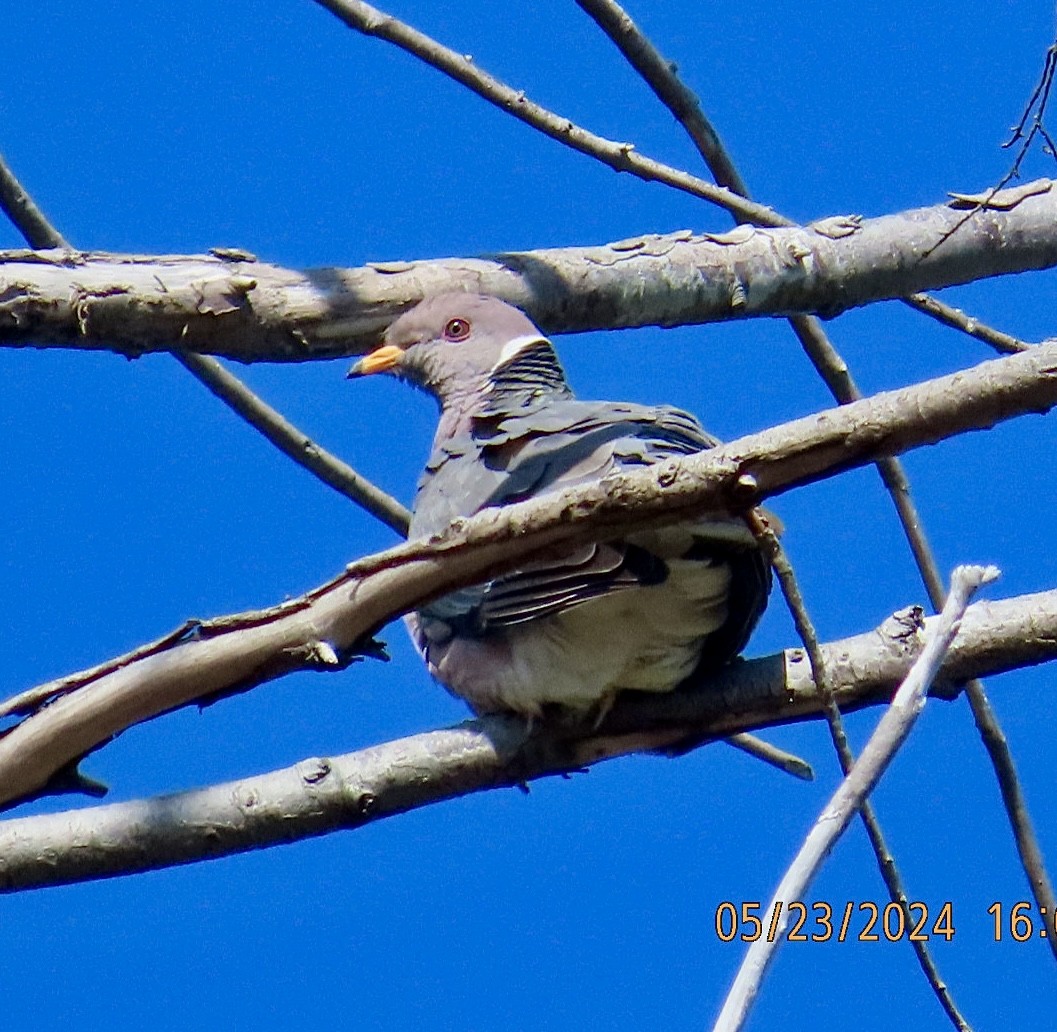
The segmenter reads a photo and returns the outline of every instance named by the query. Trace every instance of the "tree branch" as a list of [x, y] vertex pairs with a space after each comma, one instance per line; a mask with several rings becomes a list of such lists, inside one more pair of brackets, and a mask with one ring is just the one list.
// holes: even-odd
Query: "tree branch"
[[53, 248], [69, 248], [69, 243], [51, 223], [25, 190], [4, 158], [0, 155], [0, 207], [20, 232], [32, 248], [42, 249]]
[[[621, 6], [612, 0], [576, 0], [577, 5], [590, 17], [616, 46], [631, 66], [684, 129], [715, 179], [717, 184], [744, 198], [749, 198], [749, 190], [726, 150], [719, 136], [702, 111], [698, 97], [679, 79], [674, 64], [664, 58]], [[737, 220], [751, 222], [756, 220], [732, 211]], [[782, 224], [793, 224], [788, 220], [782, 219]]]
[[274, 609], [193, 625], [184, 636], [57, 697], [0, 738], [0, 802], [25, 798], [44, 789], [53, 775], [128, 726], [196, 700], [245, 689], [298, 669], [339, 669], [353, 660], [367, 637], [393, 617], [429, 599], [511, 568], [530, 556], [711, 511], [741, 510], [793, 487], [904, 450], [1057, 404], [1057, 346], [1056, 342], [954, 374], [803, 418], [713, 449], [547, 497], [487, 511], [455, 524], [437, 539], [411, 542], [353, 564], [338, 578]]
[[902, 300], [909, 306], [946, 326], [957, 330], [986, 344], [1001, 354], [1011, 354], [1024, 350], [1031, 345], [1026, 341], [992, 327], [956, 308], [948, 305], [929, 295], [918, 293]]
[[229, 372], [215, 359], [192, 352], [176, 351], [173, 356], [205, 386], [281, 451], [320, 480], [358, 505], [403, 537], [407, 535], [410, 513], [400, 502], [365, 478], [336, 456], [322, 448]]
[[[212, 358], [187, 351], [176, 351], [173, 355], [193, 376], [292, 460], [405, 537], [410, 514], [399, 502], [358, 474], [349, 466], [316, 444]], [[33, 248], [70, 248], [69, 244], [32, 200], [4, 159], [0, 155], [0, 206]]]
[[769, 208], [683, 171], [637, 153], [631, 143], [611, 141], [590, 132], [527, 98], [523, 90], [516, 90], [479, 68], [469, 55], [457, 53], [416, 29], [360, 0], [315, 0], [349, 27], [397, 46], [469, 89], [478, 96], [545, 135], [620, 172], [627, 172], [647, 182], [657, 182], [709, 201], [729, 210], [742, 219], [761, 225], [773, 225], [782, 223]]
[[205, 256], [131, 256], [62, 251], [0, 251], [0, 346], [101, 348], [129, 355], [179, 349], [222, 355], [241, 361], [298, 361], [357, 354], [372, 347], [393, 317], [428, 294], [459, 289], [490, 293], [524, 309], [547, 332], [569, 332], [651, 325], [676, 326], [750, 317], [815, 312], [829, 316], [875, 301], [987, 277], [1057, 265], [1057, 193], [1047, 179], [994, 198], [999, 206], [978, 211], [958, 235], [926, 260], [919, 255], [959, 217], [956, 207], [941, 205], [868, 220], [840, 216], [796, 228], [764, 229], [742, 226], [726, 234], [644, 236], [603, 246], [512, 252], [477, 258], [372, 264], [358, 269], [327, 268], [298, 272], [257, 261], [245, 252], [221, 250]]
[[[474, 792], [517, 785], [539, 777], [578, 770], [587, 764], [692, 735], [717, 738], [778, 723], [818, 718], [822, 707], [801, 648], [773, 656], [731, 664], [701, 688], [664, 694], [624, 693], [597, 732], [550, 723], [530, 735], [519, 717], [493, 717], [402, 739], [342, 756], [308, 759], [290, 768], [211, 787], [157, 798], [0, 822], [0, 889], [9, 891], [125, 874], [227, 855], [363, 825], [436, 802]], [[933, 691], [946, 698], [968, 676], [985, 675], [1057, 658], [1057, 591], [970, 606]], [[921, 610], [907, 610], [889, 619], [879, 629], [824, 646], [825, 663], [836, 697], [844, 710], [885, 703], [921, 649]]]
[[[665, 60], [616, 0], [577, 0], [578, 5], [590, 15], [685, 129], [718, 183], [747, 196], [747, 187], [713, 127], [702, 112], [696, 95], [679, 80], [674, 65]], [[755, 531], [767, 542], [773, 565], [826, 704], [826, 720], [845, 775], [854, 762], [839, 710], [828, 693], [817, 639], [790, 565], [773, 533], [760, 526]], [[790, 316], [791, 327], [835, 399], [845, 404], [861, 396], [846, 365], [815, 317], [807, 315]], [[895, 506], [912, 551], [927, 583], [935, 571], [935, 561], [910, 494], [908, 481], [899, 459], [889, 457], [879, 460], [878, 470]], [[908, 919], [912, 917], [901, 877], [870, 800], [865, 800], [859, 812], [891, 899], [901, 906]], [[926, 943], [916, 940], [911, 942], [924, 976], [955, 1027], [963, 1032], [968, 1028], [937, 968]], [[943, 322], [969, 332], [969, 321], [948, 306], [922, 293], [909, 301]], [[982, 326], [976, 332], [986, 331], [997, 338], [998, 332]]]
[[970, 598], [981, 585], [999, 576], [994, 567], [957, 567], [953, 574], [951, 591], [940, 615], [931, 624], [921, 651], [854, 766], [850, 768], [819, 817], [779, 885], [765, 913], [776, 915], [768, 932], [750, 945], [715, 1025], [714, 1032], [739, 1032], [789, 923], [789, 903], [802, 899], [825, 859], [878, 782], [924, 708], [927, 691], [940, 672], [944, 658], [953, 643]]

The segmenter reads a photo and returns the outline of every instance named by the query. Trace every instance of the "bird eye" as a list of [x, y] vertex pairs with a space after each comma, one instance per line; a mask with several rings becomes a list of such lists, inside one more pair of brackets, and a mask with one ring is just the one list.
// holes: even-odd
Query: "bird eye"
[[469, 336], [471, 328], [468, 320], [461, 318], [454, 318], [448, 321], [444, 329], [444, 335], [446, 339], [453, 341], [461, 341], [465, 339]]

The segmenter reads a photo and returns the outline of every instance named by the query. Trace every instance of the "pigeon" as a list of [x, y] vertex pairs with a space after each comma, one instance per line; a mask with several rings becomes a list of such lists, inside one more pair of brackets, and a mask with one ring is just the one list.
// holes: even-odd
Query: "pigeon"
[[[525, 562], [513, 571], [430, 602], [404, 620], [432, 676], [479, 715], [511, 711], [533, 720], [553, 704], [586, 714], [604, 714], [620, 691], [666, 692], [722, 666], [742, 649], [766, 605], [771, 583], [770, 568], [743, 517], [716, 514], [569, 550], [560, 556]], [[354, 364], [348, 377], [387, 373], [428, 392], [439, 403], [440, 415], [432, 450], [417, 487], [409, 533], [412, 539], [438, 535], [456, 518], [598, 481], [610, 475], [711, 448], [718, 443], [691, 414], [670, 406], [577, 400], [552, 344], [521, 311], [492, 296], [447, 292], [427, 298], [396, 319], [385, 332], [383, 344]]]

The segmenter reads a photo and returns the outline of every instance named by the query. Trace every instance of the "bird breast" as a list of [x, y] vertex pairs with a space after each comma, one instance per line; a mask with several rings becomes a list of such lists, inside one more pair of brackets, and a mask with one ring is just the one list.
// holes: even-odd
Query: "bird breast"
[[665, 582], [601, 596], [543, 619], [528, 621], [482, 637], [426, 635], [425, 621], [413, 613], [407, 623], [434, 676], [454, 694], [466, 699], [479, 714], [510, 710], [530, 716], [540, 715], [542, 705], [556, 703], [585, 711], [605, 703], [620, 689], [633, 689], [652, 692], [669, 691], [694, 671], [707, 636], [722, 626], [726, 619], [730, 569], [721, 561], [669, 559]]

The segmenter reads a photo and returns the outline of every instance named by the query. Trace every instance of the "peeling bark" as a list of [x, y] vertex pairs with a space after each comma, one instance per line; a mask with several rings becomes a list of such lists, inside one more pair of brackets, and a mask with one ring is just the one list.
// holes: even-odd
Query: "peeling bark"
[[719, 234], [682, 231], [664, 236], [648, 235], [600, 246], [502, 253], [483, 257], [373, 263], [360, 268], [295, 271], [258, 261], [249, 253], [225, 248], [197, 256], [134, 256], [64, 250], [0, 252], [0, 347], [83, 347], [135, 356], [146, 352], [184, 350], [221, 355], [240, 361], [300, 361], [355, 355], [371, 348], [388, 322], [426, 295], [452, 289], [491, 293], [523, 309], [547, 332], [558, 333], [654, 325], [669, 327], [751, 317], [814, 313], [827, 317], [874, 301], [1057, 264], [1057, 193], [1048, 179], [996, 194], [984, 207], [966, 209], [964, 200], [872, 219], [838, 215], [805, 227], [763, 228], [744, 226]]
[[[711, 681], [693, 689], [659, 695], [625, 693], [599, 729], [552, 724], [529, 733], [523, 719], [492, 717], [401, 739], [342, 756], [306, 759], [292, 767], [205, 788], [156, 798], [0, 822], [0, 892], [109, 877], [227, 855], [363, 825], [450, 798], [576, 770], [604, 759], [690, 737], [703, 741], [744, 730], [820, 717], [823, 703], [814, 686], [802, 649], [791, 649], [777, 655], [732, 664]], [[932, 694], [950, 698], [962, 681], [1057, 658], [1057, 590], [969, 607]], [[883, 704], [906, 675], [921, 649], [923, 633], [920, 609], [900, 611], [876, 630], [824, 646], [827, 675], [843, 710]]]
[[456, 521], [438, 539], [411, 542], [352, 564], [340, 577], [273, 609], [193, 625], [124, 660], [32, 693], [29, 716], [0, 739], [0, 803], [25, 798], [43, 790], [52, 776], [128, 726], [194, 701], [245, 689], [298, 669], [340, 669], [351, 661], [365, 640], [387, 621], [429, 599], [512, 568], [530, 556], [711, 511], [748, 509], [768, 496], [877, 458], [1057, 404], [1057, 342], [968, 370], [806, 417], [707, 451], [523, 503], [486, 510], [471, 519]]

